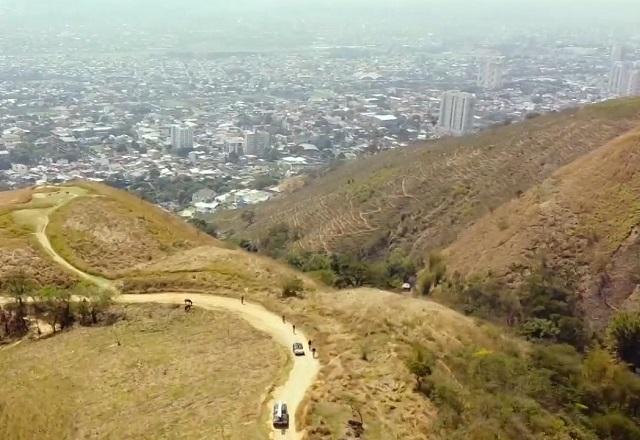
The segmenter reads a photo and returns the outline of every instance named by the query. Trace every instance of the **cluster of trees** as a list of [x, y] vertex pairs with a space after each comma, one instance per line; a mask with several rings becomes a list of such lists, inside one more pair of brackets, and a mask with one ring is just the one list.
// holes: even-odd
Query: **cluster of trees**
[[115, 319], [115, 315], [108, 313], [108, 307], [111, 302], [111, 296], [109, 292], [100, 289], [90, 284], [81, 283], [70, 289], [64, 289], [53, 286], [40, 286], [22, 272], [16, 272], [3, 278], [0, 288], [0, 292], [13, 298], [15, 302], [7, 304], [0, 309], [0, 340], [18, 338], [27, 334], [30, 330], [30, 322], [36, 322], [36, 329], [40, 330], [38, 322], [43, 321], [50, 325], [54, 333], [71, 327], [77, 323], [84, 326], [96, 325], [102, 322]]
[[[334, 253], [328, 254], [309, 251], [288, 251], [288, 246], [301, 238], [300, 232], [285, 223], [280, 223], [271, 227], [260, 241], [253, 243], [245, 240], [241, 241], [241, 247], [253, 251], [257, 250], [272, 257], [284, 260], [297, 269], [310, 274], [326, 284], [339, 288], [349, 288], [369, 285], [384, 288], [399, 288], [406, 282], [415, 283], [417, 268], [413, 260], [401, 249], [393, 250], [385, 260], [372, 262], [347, 253]], [[252, 217], [244, 220], [250, 222]]]
[[544, 260], [531, 269], [518, 288], [506, 286], [490, 275], [465, 279], [457, 274], [448, 275], [442, 257], [435, 253], [429, 257], [424, 269], [418, 273], [418, 291], [423, 294], [432, 294], [466, 313], [506, 325], [535, 344], [529, 352], [500, 338], [492, 347], [467, 347], [439, 356], [420, 345], [407, 357], [407, 366], [417, 379], [416, 389], [428, 396], [439, 408], [439, 423], [447, 438], [540, 438], [546, 436], [557, 438], [640, 440], [640, 377], [633, 371], [640, 372], [640, 312], [621, 313], [614, 318], [605, 334], [593, 334], [586, 324], [575, 293], [574, 277], [569, 273], [559, 273], [546, 265]]
[[[513, 327], [522, 335], [531, 340], [570, 344], [581, 350], [585, 350], [592, 336], [585, 326], [582, 312], [579, 307], [572, 274], [558, 272], [549, 267], [542, 261], [531, 270], [519, 287], [515, 289], [505, 285], [491, 275], [475, 276], [465, 279], [457, 274], [447, 276], [444, 264], [438, 256], [427, 271], [431, 274], [429, 280], [434, 276], [438, 283], [432, 284], [426, 283], [427, 287], [418, 289], [424, 294], [433, 292], [436, 297], [468, 314], [476, 316]], [[419, 287], [422, 278], [423, 270], [419, 277]], [[436, 290], [432, 290], [435, 285], [440, 287]]]
[[417, 379], [416, 390], [424, 394], [438, 406], [439, 416], [436, 428], [447, 438], [455, 439], [478, 438], [568, 438], [586, 440], [606, 439], [619, 440], [636, 440], [640, 438], [640, 378], [615, 358], [609, 350], [595, 346], [583, 356], [575, 348], [565, 344], [535, 344], [529, 353], [497, 339], [493, 348], [466, 347], [441, 355], [440, 359], [426, 347], [418, 346], [408, 358], [407, 366]]
[[329, 255], [311, 252], [292, 252], [287, 255], [287, 262], [292, 266], [304, 272], [308, 272], [326, 284], [339, 288], [349, 288], [369, 285], [384, 288], [400, 288], [404, 282], [415, 282], [416, 267], [412, 260], [400, 249], [393, 251], [385, 260], [377, 262], [368, 262], [351, 255], [334, 253]]

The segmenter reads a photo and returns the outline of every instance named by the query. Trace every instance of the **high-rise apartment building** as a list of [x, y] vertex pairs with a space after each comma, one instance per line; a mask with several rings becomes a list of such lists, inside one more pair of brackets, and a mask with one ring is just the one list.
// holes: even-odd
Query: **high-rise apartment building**
[[617, 96], [635, 96], [640, 95], [640, 65], [629, 62], [617, 62], [612, 65], [609, 77], [609, 84], [608, 88], [610, 93]]
[[442, 95], [440, 105], [440, 111], [438, 123], [438, 128], [441, 132], [454, 135], [462, 135], [468, 133], [473, 127], [473, 121], [475, 100], [475, 96], [469, 93], [457, 91], [447, 91]]
[[495, 90], [500, 88], [503, 86], [504, 70], [504, 60], [500, 57], [492, 57], [482, 60], [478, 76], [477, 83], [479, 87], [490, 90]]
[[619, 62], [624, 60], [625, 54], [625, 49], [624, 45], [616, 44], [612, 46], [611, 53], [611, 61], [615, 63], [615, 62]]
[[173, 148], [178, 149], [189, 148], [193, 148], [193, 126], [189, 125], [173, 125], [171, 128], [171, 144]]

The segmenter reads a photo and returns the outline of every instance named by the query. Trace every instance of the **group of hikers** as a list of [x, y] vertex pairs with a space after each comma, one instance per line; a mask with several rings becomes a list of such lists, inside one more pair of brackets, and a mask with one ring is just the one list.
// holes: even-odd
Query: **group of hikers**
[[[189, 312], [193, 306], [193, 301], [188, 298], [184, 300], [185, 306], [184, 305], [185, 312]], [[314, 347], [310, 339], [308, 342], [308, 347], [312, 354], [313, 358], [316, 358], [316, 347]], [[240, 299], [243, 306], [245, 303], [245, 297], [243, 294]], [[293, 334], [296, 334], [296, 326], [292, 323]], [[285, 315], [282, 315], [282, 320], [283, 324], [286, 324], [286, 319]]]

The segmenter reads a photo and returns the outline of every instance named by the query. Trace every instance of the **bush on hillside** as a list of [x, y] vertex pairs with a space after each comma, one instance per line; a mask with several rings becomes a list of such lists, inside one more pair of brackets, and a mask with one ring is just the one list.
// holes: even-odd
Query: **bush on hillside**
[[424, 379], [431, 375], [435, 366], [435, 357], [431, 351], [422, 346], [415, 346], [411, 355], [406, 362], [408, 370], [415, 376], [417, 382], [416, 387], [417, 389], [421, 389]]
[[303, 280], [297, 277], [293, 277], [287, 279], [283, 281], [282, 288], [282, 295], [284, 298], [297, 297], [304, 291], [304, 285]]
[[531, 352], [525, 352], [501, 338], [495, 340], [490, 348], [465, 346], [449, 352], [438, 362], [425, 364], [418, 352], [412, 352], [406, 362], [416, 376], [422, 377], [417, 390], [427, 396], [438, 408], [438, 418], [436, 425], [446, 438], [456, 439], [488, 437], [475, 435], [490, 432], [489, 438], [568, 438], [588, 440], [603, 439], [636, 439], [633, 427], [640, 423], [640, 379], [619, 363], [604, 349], [592, 349], [585, 358], [574, 348], [568, 345], [552, 345], [536, 344]]
[[417, 288], [419, 293], [423, 295], [427, 295], [444, 280], [446, 273], [446, 265], [442, 256], [438, 253], [431, 253], [428, 258], [427, 266], [418, 273]]
[[636, 369], [640, 368], [640, 312], [627, 312], [616, 315], [609, 327], [608, 331], [611, 344], [617, 355], [622, 361], [626, 362]]
[[300, 239], [300, 233], [296, 229], [292, 228], [286, 223], [279, 223], [269, 228], [264, 237], [260, 240], [259, 247], [261, 251], [274, 258], [281, 258], [285, 256], [286, 248], [291, 244]]

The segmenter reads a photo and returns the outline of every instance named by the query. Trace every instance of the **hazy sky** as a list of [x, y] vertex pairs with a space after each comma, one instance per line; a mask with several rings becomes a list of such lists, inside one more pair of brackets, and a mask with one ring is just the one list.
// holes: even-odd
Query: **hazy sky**
[[0, 6], [8, 16], [47, 16], [52, 20], [57, 18], [66, 19], [100, 13], [123, 18], [127, 15], [134, 14], [141, 20], [161, 17], [170, 18], [169, 12], [188, 15], [192, 13], [205, 13], [209, 17], [231, 14], [258, 13], [267, 15], [282, 14], [296, 14], [302, 17], [320, 13], [325, 15], [350, 13], [355, 16], [388, 13], [412, 15], [418, 13], [430, 13], [440, 15], [451, 15], [460, 14], [470, 17], [486, 17], [491, 15], [509, 17], [552, 16], [565, 15], [567, 19], [586, 18], [592, 19], [601, 16], [640, 19], [640, 2], [636, 0], [0, 0]]
[[471, 41], [489, 36], [499, 28], [502, 33], [506, 29], [515, 37], [522, 28], [542, 30], [552, 36], [576, 28], [578, 35], [595, 35], [597, 40], [608, 33], [622, 35], [636, 32], [640, 27], [640, 0], [0, 0], [0, 36], [14, 34], [27, 35], [40, 29], [63, 28], [103, 34], [112, 38], [125, 38], [120, 30], [124, 23], [129, 29], [152, 30], [153, 35], [170, 35], [178, 39], [183, 35], [195, 32], [222, 33], [225, 39], [220, 45], [233, 45], [233, 40], [252, 39], [259, 41], [265, 35], [269, 36], [271, 45], [277, 46], [280, 38], [290, 41], [313, 41], [316, 37], [334, 33], [347, 36], [344, 40], [358, 41], [359, 32], [369, 38], [376, 32], [390, 36], [398, 34], [419, 38], [431, 32], [464, 41]]

